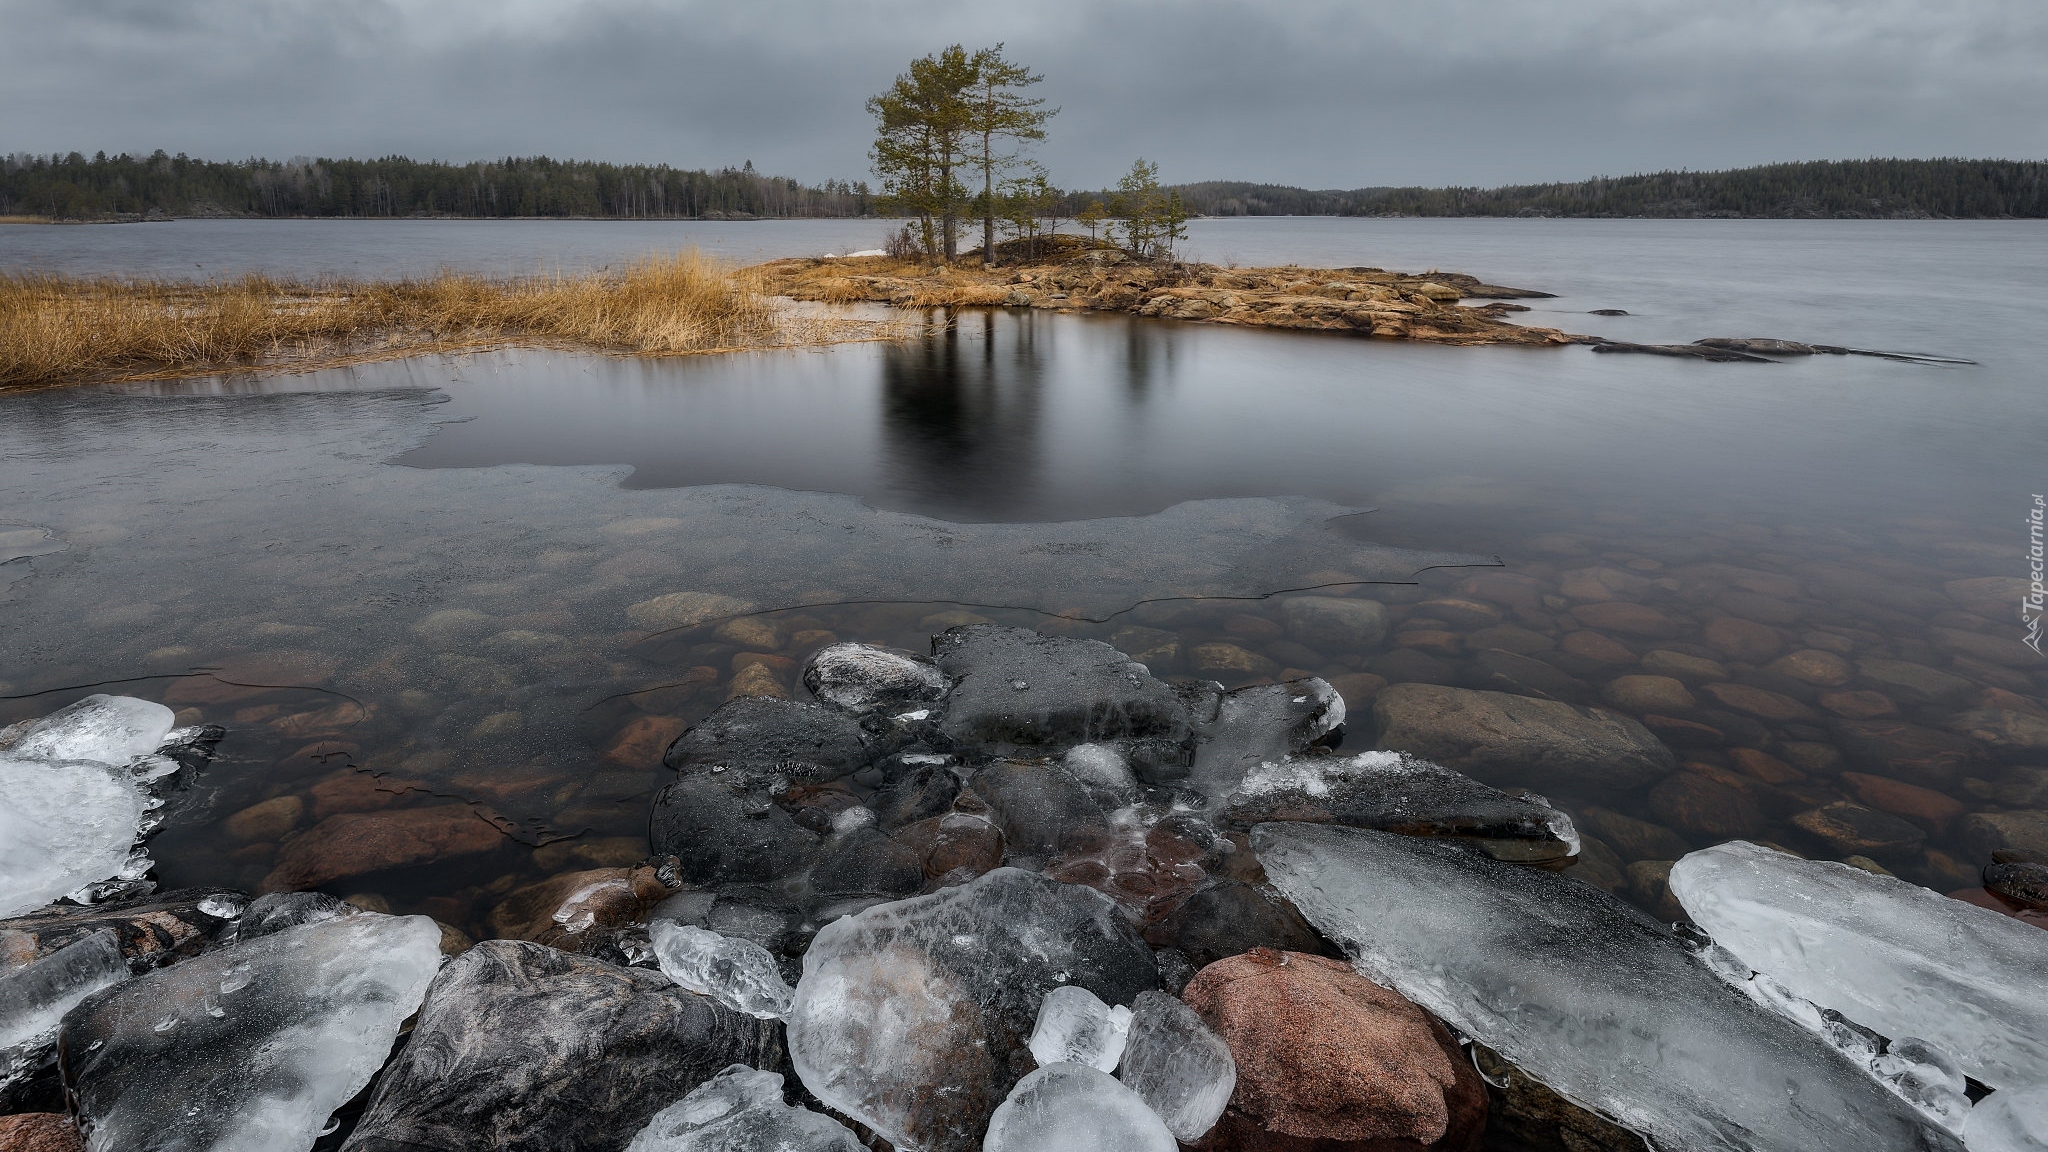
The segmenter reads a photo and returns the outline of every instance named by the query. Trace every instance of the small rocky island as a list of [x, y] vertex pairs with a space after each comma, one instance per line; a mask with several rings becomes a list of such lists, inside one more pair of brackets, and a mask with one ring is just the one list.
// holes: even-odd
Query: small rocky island
[[[1550, 293], [1487, 284], [1461, 273], [1402, 274], [1375, 268], [1229, 268], [1206, 264], [1133, 260], [1113, 247], [1074, 242], [1054, 249], [1055, 256], [997, 268], [955, 264], [935, 270], [917, 263], [876, 256], [780, 260], [756, 266], [772, 293], [800, 300], [834, 303], [872, 302], [907, 307], [1023, 307], [1070, 311], [1108, 311], [1245, 326], [1332, 332], [1456, 345], [1505, 344], [1540, 346], [1599, 342], [1547, 328], [1517, 326], [1503, 317], [1526, 308], [1506, 302], [1517, 298], [1548, 298]], [[1490, 303], [1467, 307], [1465, 299], [1484, 299]]]
[[[1499, 694], [1445, 687], [1379, 699], [1381, 749], [1347, 748], [1343, 697], [1317, 677], [1229, 690], [1211, 681], [1167, 681], [1103, 642], [975, 623], [934, 636], [930, 656], [841, 641], [804, 666], [805, 700], [738, 695], [668, 746], [644, 863], [566, 873], [512, 894], [504, 937], [476, 943], [429, 918], [361, 910], [319, 891], [155, 890], [147, 842], [206, 770], [221, 728], [178, 728], [160, 703], [94, 695], [0, 736], [0, 1149], [721, 1150], [1000, 1152], [1481, 1149], [1839, 1152], [2035, 1149], [2048, 1086], [2048, 940], [2037, 926], [1880, 874], [1738, 839], [1684, 856], [1668, 878], [1686, 922], [1663, 924], [1571, 874], [1582, 843], [1571, 819], [1538, 794], [1487, 786], [1486, 765], [1518, 759], [1556, 775], [1637, 776], [1669, 768], [1670, 752], [1637, 722], [1605, 710], [1530, 698], [1461, 726]], [[2002, 892], [2048, 897], [2043, 862], [2012, 857], [1986, 875]]]

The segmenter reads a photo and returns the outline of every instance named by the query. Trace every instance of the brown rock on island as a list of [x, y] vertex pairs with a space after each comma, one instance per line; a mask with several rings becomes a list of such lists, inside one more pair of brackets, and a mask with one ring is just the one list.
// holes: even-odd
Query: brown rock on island
[[[1497, 344], [1548, 346], [1598, 342], [1593, 338], [1508, 323], [1501, 317], [1520, 308], [1505, 299], [1547, 297], [1548, 293], [1486, 284], [1471, 276], [1454, 273], [1403, 274], [1375, 268], [1227, 268], [1214, 265], [1134, 262], [1119, 252], [1075, 242], [1047, 258], [1017, 266], [940, 268], [884, 257], [784, 259], [755, 266], [769, 292], [799, 300], [833, 303], [872, 302], [904, 307], [1026, 307], [1070, 311], [1114, 311], [1156, 317], [1258, 327], [1326, 331], [1458, 345]], [[1463, 299], [1488, 299], [1484, 306], [1464, 307]]]

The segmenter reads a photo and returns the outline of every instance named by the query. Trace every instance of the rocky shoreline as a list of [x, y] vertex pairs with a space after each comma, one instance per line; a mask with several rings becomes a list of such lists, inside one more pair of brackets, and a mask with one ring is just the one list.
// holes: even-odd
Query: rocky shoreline
[[[0, 733], [0, 793], [9, 814], [0, 904], [0, 1149], [119, 1148], [802, 1150], [1241, 1150], [1708, 1149], [1739, 1145], [1771, 1152], [2024, 1149], [2048, 1086], [2048, 952], [2038, 926], [1880, 874], [1737, 839], [1680, 856], [1666, 877], [1679, 925], [1659, 923], [1574, 874], [1583, 843], [1572, 819], [1542, 796], [1482, 782], [1508, 770], [1565, 788], [1638, 787], [1671, 774], [1673, 754], [1644, 724], [1605, 709], [1424, 683], [1382, 689], [1374, 705], [1379, 750], [1344, 748], [1345, 699], [1316, 676], [1229, 690], [1214, 681], [1164, 681], [1108, 643], [973, 623], [934, 636], [930, 656], [844, 641], [822, 648], [801, 669], [807, 700], [740, 694], [666, 746], [644, 863], [570, 872], [510, 894], [482, 944], [432, 919], [357, 908], [277, 873], [273, 892], [153, 891], [147, 839], [210, 759], [220, 728], [176, 729], [162, 704], [98, 695]], [[2005, 851], [1985, 878], [2016, 901], [2048, 894], [2043, 860]], [[94, 803], [94, 820], [19, 818], [39, 796], [53, 814]]]
[[[872, 302], [904, 307], [1019, 307], [1067, 311], [1114, 311], [1153, 317], [1291, 330], [1322, 331], [1455, 345], [1505, 344], [1535, 346], [1598, 343], [1598, 339], [1509, 323], [1503, 317], [1526, 309], [1507, 301], [1551, 296], [1545, 292], [1487, 284], [1461, 273], [1402, 274], [1375, 268], [1229, 268], [1205, 264], [1159, 264], [1131, 261], [1118, 251], [1095, 249], [1062, 259], [993, 268], [955, 266], [939, 269], [883, 257], [786, 259], [755, 266], [772, 293], [800, 300], [834, 303]], [[1465, 299], [1485, 299], [1489, 304], [1467, 307]]]

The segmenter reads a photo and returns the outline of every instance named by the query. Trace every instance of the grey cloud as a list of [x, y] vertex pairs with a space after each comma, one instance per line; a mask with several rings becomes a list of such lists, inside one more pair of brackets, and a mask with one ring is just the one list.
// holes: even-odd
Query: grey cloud
[[1087, 187], [1109, 181], [1138, 154], [1160, 161], [1167, 179], [1241, 178], [1321, 186], [1519, 182], [1674, 167], [1720, 167], [1784, 159], [1873, 155], [2048, 155], [2048, 9], [2030, 0], [1906, 3], [1901, 0], [1578, 0], [1568, 5], [1449, 0], [1427, 4], [1291, 0], [1043, 0], [1026, 6], [890, 0], [861, 4], [772, 0], [745, 4], [642, 0], [333, 3], [308, 0], [0, 0], [0, 150], [180, 150], [207, 156], [394, 153], [460, 159], [529, 153], [712, 166], [746, 160], [806, 179], [863, 175], [868, 126], [860, 105], [913, 56], [957, 40], [973, 46], [1000, 40], [1048, 76], [1041, 93], [1064, 109], [1042, 154], [1059, 183]]

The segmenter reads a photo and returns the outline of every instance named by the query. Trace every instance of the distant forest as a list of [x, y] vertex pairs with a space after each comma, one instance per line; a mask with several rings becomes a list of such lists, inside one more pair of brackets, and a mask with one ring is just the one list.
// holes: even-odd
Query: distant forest
[[[0, 214], [85, 219], [197, 216], [278, 217], [584, 217], [626, 219], [730, 219], [869, 216], [878, 213], [877, 199], [865, 182], [828, 181], [816, 186], [757, 173], [751, 164], [714, 171], [527, 158], [459, 164], [392, 157], [377, 160], [207, 161], [158, 152], [148, 157], [16, 154], [0, 160]], [[1503, 188], [1374, 188], [1323, 191], [1234, 181], [1174, 185], [1189, 212], [1197, 215], [1879, 218], [2048, 218], [2048, 163], [2031, 161], [1874, 159], [1780, 164], [1719, 172], [1672, 172]], [[1071, 216], [1111, 193], [1066, 193], [1062, 201]]]
[[[1718, 172], [1667, 172], [1564, 183], [1510, 186], [1492, 189], [1393, 187], [1317, 191], [1283, 186], [1230, 182], [1206, 182], [1177, 186], [1189, 212], [1209, 216], [1304, 215], [1444, 217], [1855, 218], [2048, 218], [2048, 162], [1946, 159], [1921, 160], [1875, 159], [1778, 164]], [[1069, 196], [1077, 210], [1098, 193]]]
[[818, 187], [756, 173], [750, 160], [741, 168], [710, 171], [532, 158], [456, 164], [391, 157], [375, 160], [205, 161], [159, 151], [149, 156], [37, 156], [17, 154], [0, 159], [0, 215], [29, 215], [71, 219], [203, 216], [264, 217], [587, 217], [621, 219], [745, 219], [775, 217], [859, 217], [873, 214], [873, 198], [865, 182], [827, 181]]

